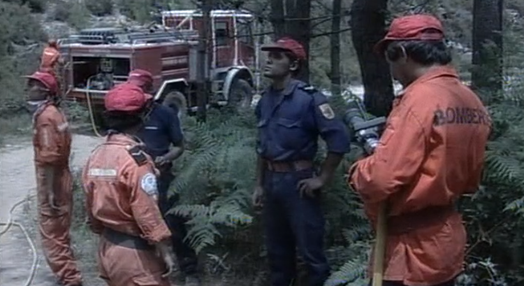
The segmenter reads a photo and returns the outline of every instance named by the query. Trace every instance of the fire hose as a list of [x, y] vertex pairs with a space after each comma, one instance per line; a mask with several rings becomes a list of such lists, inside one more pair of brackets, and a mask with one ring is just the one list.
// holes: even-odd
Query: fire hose
[[94, 117], [94, 113], [91, 100], [91, 93], [89, 92], [91, 81], [92, 78], [96, 76], [92, 76], [88, 78], [87, 83], [86, 99], [88, 108], [88, 110], [90, 117], [90, 121], [92, 128], [94, 132], [97, 137], [103, 137], [98, 130], [98, 129], [96, 126], [95, 120]]
[[15, 226], [19, 228], [23, 233], [30, 246], [33, 255], [33, 259], [31, 267], [30, 274], [24, 285], [27, 286], [31, 285], [33, 280], [36, 273], [38, 261], [38, 254], [34, 243], [29, 234], [22, 224], [18, 223], [13, 220], [13, 213], [17, 207], [27, 201], [35, 195], [30, 195], [12, 206], [9, 212], [8, 222], [0, 222], [0, 226], [5, 226], [0, 232], [0, 236], [6, 234], [11, 227], [11, 226]]

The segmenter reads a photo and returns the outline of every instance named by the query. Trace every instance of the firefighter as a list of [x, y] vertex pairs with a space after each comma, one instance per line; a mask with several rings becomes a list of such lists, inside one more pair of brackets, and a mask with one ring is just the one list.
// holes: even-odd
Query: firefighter
[[47, 47], [43, 51], [41, 57], [41, 61], [39, 71], [44, 72], [50, 73], [56, 78], [57, 84], [57, 93], [60, 93], [62, 79], [59, 71], [59, 67], [64, 64], [64, 60], [61, 55], [58, 45], [57, 41], [54, 39], [49, 39]]
[[[271, 80], [271, 86], [264, 93], [257, 105], [255, 111], [258, 123], [257, 164], [257, 176], [256, 185], [253, 195], [253, 204], [258, 208], [263, 206], [263, 214], [265, 222], [266, 246], [270, 266], [272, 286], [287, 286], [296, 278], [295, 253], [296, 248], [307, 266], [310, 286], [322, 286], [329, 275], [330, 269], [323, 248], [324, 227], [325, 222], [320, 203], [321, 189], [328, 183], [345, 153], [349, 151], [350, 142], [347, 130], [340, 119], [336, 117], [325, 96], [314, 88], [294, 78], [299, 72], [306, 58], [306, 54], [301, 44], [290, 38], [283, 38], [272, 44], [263, 46], [261, 50], [269, 52], [263, 75]], [[319, 135], [327, 144], [328, 154], [318, 175], [314, 170], [313, 160], [317, 152], [317, 140]]]
[[73, 199], [72, 194], [72, 176], [68, 165], [71, 148], [71, 135], [66, 118], [56, 103], [57, 84], [55, 79], [50, 73], [36, 72], [28, 77], [28, 94], [27, 103], [33, 115], [33, 124], [34, 134], [33, 138], [34, 152], [34, 158], [36, 170], [39, 225], [39, 230], [47, 263], [62, 285], [70, 286], [82, 284], [80, 273], [70, 246], [70, 231]]
[[134, 136], [141, 127], [146, 109], [147, 96], [138, 88], [128, 85], [122, 85], [110, 90], [105, 97], [105, 117], [110, 129], [104, 143], [95, 149], [89, 158], [83, 172], [82, 182], [86, 193], [86, 204], [89, 226], [93, 232], [100, 235], [98, 258], [100, 277], [112, 286], [154, 285], [161, 286], [171, 285], [168, 278], [174, 265], [169, 249], [169, 240], [171, 233], [162, 218], [156, 200], [158, 192], [157, 187], [156, 172], [153, 161], [142, 149], [142, 145]]
[[466, 235], [461, 216], [454, 206], [462, 194], [475, 192], [479, 186], [484, 160], [485, 149], [491, 127], [490, 116], [480, 100], [469, 88], [462, 84], [455, 69], [451, 65], [452, 56], [446, 47], [442, 23], [431, 15], [411, 15], [397, 18], [393, 21], [386, 36], [375, 47], [376, 52], [384, 56], [390, 65], [393, 76], [403, 85], [403, 91], [395, 100], [393, 109], [387, 120], [386, 127], [374, 154], [355, 163], [350, 169], [350, 183], [363, 199], [366, 213], [375, 226], [380, 205], [386, 204], [386, 247], [384, 265], [384, 285], [425, 285], [454, 285], [455, 279], [463, 270], [466, 240]]
[[[148, 115], [143, 128], [138, 132], [137, 136], [145, 143], [146, 151], [153, 159], [160, 172], [158, 179], [159, 201], [160, 210], [173, 234], [172, 241], [172, 245], [177, 258], [180, 269], [185, 274], [185, 286], [199, 285], [199, 280], [197, 270], [197, 256], [195, 252], [184, 240], [187, 233], [185, 225], [185, 218], [174, 214], [166, 214], [178, 200], [178, 194], [168, 195], [169, 188], [174, 178], [172, 171], [173, 161], [182, 155], [184, 148], [184, 139], [179, 118], [171, 108], [158, 103], [151, 99], [148, 103], [149, 110]], [[128, 83], [138, 86], [145, 92], [151, 92], [153, 84], [153, 79], [152, 74], [144, 70], [136, 69], [129, 74]]]
[[59, 51], [58, 42], [54, 39], [50, 39], [46, 48], [44, 48], [41, 58], [40, 71], [50, 73], [56, 76], [56, 70], [57, 64], [63, 63], [63, 60]]

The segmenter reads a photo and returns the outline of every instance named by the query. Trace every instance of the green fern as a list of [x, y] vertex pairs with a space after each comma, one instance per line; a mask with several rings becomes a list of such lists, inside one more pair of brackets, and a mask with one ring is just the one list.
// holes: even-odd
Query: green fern
[[210, 206], [198, 205], [181, 205], [174, 208], [173, 212], [181, 216], [192, 217], [187, 223], [190, 227], [188, 234], [190, 245], [194, 248], [197, 253], [206, 247], [214, 245], [216, 242], [215, 237], [221, 237], [222, 235], [216, 226], [221, 225], [232, 227], [251, 224], [253, 218], [241, 211], [241, 206], [230, 201], [226, 204], [218, 205], [218, 202], [213, 202]]
[[219, 112], [212, 111], [208, 116], [208, 123], [200, 123], [191, 118], [187, 119], [186, 126], [187, 150], [176, 166], [177, 177], [171, 192], [177, 192], [182, 196], [181, 205], [176, 206], [170, 211], [190, 219], [187, 223], [189, 227], [187, 238], [194, 249], [199, 252], [205, 248], [216, 244], [218, 238], [222, 237], [224, 231], [220, 226], [232, 230], [237, 227], [251, 224], [253, 218], [248, 213], [250, 209], [250, 197], [254, 179], [256, 130], [253, 128], [254, 118], [247, 116], [228, 116]]

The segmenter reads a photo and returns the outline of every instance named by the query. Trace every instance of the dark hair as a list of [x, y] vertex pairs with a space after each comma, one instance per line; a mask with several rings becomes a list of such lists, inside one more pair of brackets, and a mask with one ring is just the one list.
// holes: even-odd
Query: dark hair
[[119, 132], [123, 132], [129, 129], [137, 126], [141, 124], [143, 120], [141, 116], [142, 112], [132, 112], [134, 113], [119, 111], [105, 111], [103, 115], [105, 123], [109, 129], [115, 130]]
[[444, 41], [422, 41], [418, 40], [416, 41], [396, 41], [389, 44], [386, 50], [386, 56], [391, 61], [395, 61], [401, 58], [404, 55], [403, 48], [407, 56], [416, 62], [424, 66], [429, 66], [434, 64], [447, 65], [452, 61], [452, 56]]
[[297, 66], [297, 70], [293, 71], [292, 72], [292, 76], [294, 77], [298, 76], [301, 72], [303, 68], [303, 62], [295, 56], [295, 54], [291, 52], [287, 51], [283, 53], [290, 61], [290, 63], [297, 62], [298, 68]]

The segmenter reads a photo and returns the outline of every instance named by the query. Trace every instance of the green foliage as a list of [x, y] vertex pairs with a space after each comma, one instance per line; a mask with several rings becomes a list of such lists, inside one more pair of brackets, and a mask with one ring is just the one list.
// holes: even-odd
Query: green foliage
[[4, 2], [8, 2], [14, 4], [20, 5], [20, 6], [24, 5], [28, 7], [32, 13], [42, 13], [45, 11], [46, 7], [46, 1], [44, 0], [12, 0], [10, 1], [1, 1]]
[[56, 0], [53, 12], [49, 15], [52, 20], [58, 21], [65, 22], [77, 29], [86, 28], [87, 22], [89, 16], [89, 11], [86, 6], [84, 2], [77, 2], [61, 0]]
[[93, 15], [98, 16], [112, 15], [113, 5], [113, 1], [111, 0], [85, 0], [84, 2], [86, 7]]
[[28, 6], [31, 10], [31, 12], [36, 13], [41, 13], [45, 12], [46, 6], [46, 1], [44, 0], [30, 0], [26, 1], [22, 1], [23, 3], [24, 4], [28, 5]]
[[[486, 158], [485, 170], [481, 190], [463, 202], [463, 212], [467, 222], [469, 238], [471, 244], [468, 256], [469, 265], [468, 272], [464, 277], [465, 285], [471, 284], [478, 285], [518, 285], [524, 281], [524, 277], [521, 273], [524, 265], [524, 253], [518, 249], [523, 249], [524, 225], [524, 204], [524, 191], [522, 187], [524, 178], [523, 166], [524, 160], [524, 137], [522, 133], [524, 129], [524, 117], [521, 112], [521, 104], [524, 99], [521, 92], [519, 96], [512, 96], [510, 100], [490, 107], [494, 128], [492, 139], [489, 143]], [[520, 97], [516, 105], [515, 97]]]
[[118, 5], [120, 8], [122, 14], [132, 19], [141, 23], [146, 23], [152, 20], [152, 15], [151, 13], [153, 9], [152, 8], [154, 1], [152, 0], [118, 0]]
[[187, 142], [187, 149], [177, 166], [177, 177], [174, 188], [182, 197], [181, 205], [177, 206], [173, 211], [192, 219], [188, 222], [191, 226], [189, 233], [191, 244], [199, 251], [205, 247], [215, 244], [215, 236], [221, 236], [215, 225], [220, 225], [228, 227], [240, 227], [252, 223], [252, 217], [249, 213], [249, 200], [254, 178], [254, 167], [255, 157], [254, 148], [256, 131], [252, 128], [253, 117], [228, 117], [217, 111], [211, 111], [209, 115], [209, 123], [204, 124], [196, 122], [195, 118], [188, 118], [185, 123]]
[[369, 259], [370, 244], [362, 242], [356, 241], [354, 239], [351, 235], [347, 235], [346, 239], [349, 246], [345, 247], [334, 247], [332, 250], [337, 253], [338, 259], [345, 262], [338, 268], [334, 271], [325, 284], [327, 286], [345, 285], [349, 283], [354, 286], [361, 286], [368, 285], [368, 280], [366, 276], [368, 264], [366, 263]]
[[36, 47], [27, 48], [23, 45], [33, 44], [46, 38], [39, 25], [33, 18], [28, 7], [10, 3], [0, 2], [0, 34], [0, 65], [2, 68], [0, 71], [0, 85], [3, 89], [0, 93], [0, 114], [5, 115], [22, 111], [23, 97], [23, 89], [25, 82], [21, 75], [29, 73], [35, 68], [37, 63], [32, 56]]

